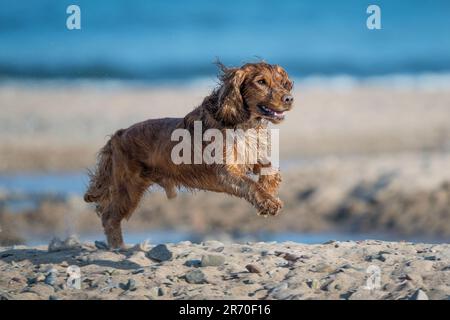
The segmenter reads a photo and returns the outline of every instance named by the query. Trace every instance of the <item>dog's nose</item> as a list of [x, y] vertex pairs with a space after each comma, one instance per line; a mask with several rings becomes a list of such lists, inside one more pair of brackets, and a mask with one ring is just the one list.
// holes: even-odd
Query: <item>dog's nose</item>
[[283, 103], [286, 104], [292, 104], [294, 99], [292, 95], [288, 94], [286, 96], [285, 94], [282, 98]]

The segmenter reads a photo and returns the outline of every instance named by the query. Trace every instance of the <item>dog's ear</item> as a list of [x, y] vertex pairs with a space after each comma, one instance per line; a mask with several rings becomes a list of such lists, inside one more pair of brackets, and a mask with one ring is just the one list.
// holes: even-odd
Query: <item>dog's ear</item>
[[219, 90], [218, 107], [216, 114], [216, 119], [227, 125], [233, 125], [244, 122], [248, 118], [247, 113], [248, 111], [244, 109], [244, 101], [241, 92], [241, 87], [244, 82], [246, 74], [245, 70], [236, 68], [227, 68], [222, 65], [221, 68], [223, 73], [220, 78], [222, 82], [222, 86]]

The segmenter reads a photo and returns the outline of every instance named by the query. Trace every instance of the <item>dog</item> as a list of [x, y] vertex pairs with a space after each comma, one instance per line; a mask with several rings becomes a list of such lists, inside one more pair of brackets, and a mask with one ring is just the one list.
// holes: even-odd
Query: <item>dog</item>
[[[85, 202], [96, 203], [96, 212], [100, 216], [109, 247], [113, 248], [125, 248], [121, 227], [121, 222], [124, 218], [129, 219], [144, 193], [151, 185], [156, 184], [164, 189], [168, 198], [175, 198], [177, 188], [198, 189], [229, 194], [245, 199], [255, 207], [260, 215], [271, 216], [278, 214], [283, 205], [277, 195], [282, 176], [277, 169], [270, 174], [261, 175], [261, 169], [271, 167], [271, 163], [237, 164], [175, 164], [171, 158], [172, 150], [176, 143], [171, 138], [172, 132], [177, 129], [185, 129], [193, 133], [195, 121], [200, 121], [205, 129], [217, 129], [223, 132], [227, 129], [266, 129], [269, 123], [278, 124], [284, 119], [285, 112], [291, 110], [294, 98], [291, 93], [293, 84], [287, 73], [282, 67], [264, 62], [248, 63], [238, 67], [226, 67], [218, 61], [219, 70], [219, 84], [201, 104], [183, 118], [173, 118], [151, 119], [133, 125], [126, 129], [121, 129], [114, 133], [99, 153], [95, 170], [90, 173], [90, 182], [84, 197]], [[250, 173], [259, 176], [257, 180], [251, 177]]]

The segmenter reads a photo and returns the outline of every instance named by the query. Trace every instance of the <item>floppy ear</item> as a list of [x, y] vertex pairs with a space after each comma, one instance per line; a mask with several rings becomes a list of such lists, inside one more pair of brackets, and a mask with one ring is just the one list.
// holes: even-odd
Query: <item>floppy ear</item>
[[223, 83], [221, 88], [219, 90], [218, 108], [216, 114], [216, 119], [228, 125], [233, 125], [243, 122], [248, 119], [247, 110], [244, 109], [244, 102], [241, 93], [241, 86], [245, 79], [245, 71], [241, 69], [222, 69], [223, 73], [221, 79]]
[[282, 75], [284, 79], [283, 80], [283, 85], [285, 88], [286, 89], [290, 91], [293, 89], [293, 83], [289, 78], [287, 72], [281, 67], [277, 65], [276, 66], [276, 71]]

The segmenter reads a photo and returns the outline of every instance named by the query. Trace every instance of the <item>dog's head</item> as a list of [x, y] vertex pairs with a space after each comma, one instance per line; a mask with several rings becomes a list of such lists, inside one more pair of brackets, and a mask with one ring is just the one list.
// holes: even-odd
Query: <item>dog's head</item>
[[218, 64], [222, 71], [220, 78], [222, 85], [218, 92], [219, 94], [219, 107], [217, 111], [216, 117], [227, 124], [238, 124], [250, 120], [257, 119], [266, 119], [274, 123], [280, 123], [284, 118], [285, 112], [291, 110], [293, 103], [293, 97], [291, 93], [293, 85], [284, 69], [277, 65], [272, 65], [262, 62], [257, 63], [248, 63], [239, 68], [228, 68], [219, 63]]

